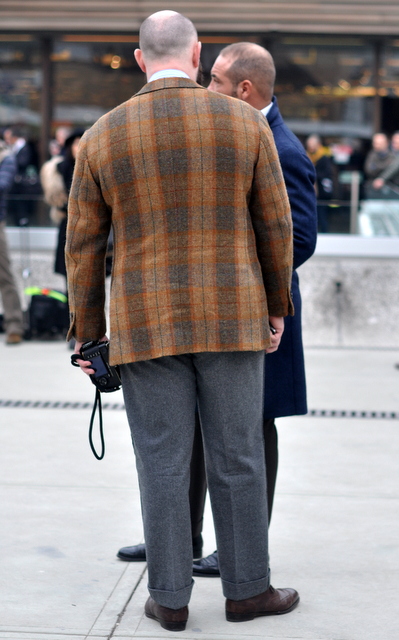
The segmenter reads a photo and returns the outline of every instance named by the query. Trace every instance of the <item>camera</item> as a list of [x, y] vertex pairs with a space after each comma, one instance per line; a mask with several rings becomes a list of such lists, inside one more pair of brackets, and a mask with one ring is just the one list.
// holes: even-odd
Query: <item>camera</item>
[[83, 344], [80, 350], [80, 354], [72, 354], [71, 361], [74, 366], [79, 366], [75, 360], [80, 359], [90, 361], [95, 373], [90, 375], [92, 382], [100, 392], [111, 392], [121, 389], [121, 380], [119, 374], [119, 370], [117, 366], [110, 366], [108, 360], [109, 346], [109, 342], [90, 341]]

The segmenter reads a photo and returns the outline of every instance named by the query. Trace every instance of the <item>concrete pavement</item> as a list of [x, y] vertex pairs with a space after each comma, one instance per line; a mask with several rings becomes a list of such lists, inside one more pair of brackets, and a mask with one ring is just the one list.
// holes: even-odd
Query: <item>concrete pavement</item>
[[[96, 462], [88, 446], [87, 433], [94, 388], [69, 362], [70, 353], [63, 342], [32, 342], [13, 347], [5, 346], [0, 335], [1, 380], [0, 399], [1, 538], [0, 609], [0, 639], [15, 640], [153, 639], [172, 636], [142, 614], [147, 594], [146, 563], [123, 563], [114, 556], [120, 546], [143, 541], [139, 495], [130, 438], [120, 391], [103, 399], [116, 407], [104, 410], [106, 459]], [[301, 594], [301, 603], [293, 613], [237, 624], [227, 623], [224, 617], [224, 603], [219, 580], [196, 578], [187, 630], [177, 635], [182, 638], [222, 640], [242, 638], [328, 640], [394, 640], [398, 637], [399, 613], [397, 602], [399, 563], [399, 468], [399, 368], [399, 350], [306, 349], [310, 409], [316, 410], [316, 416], [279, 419], [280, 465], [274, 514], [270, 534], [272, 583], [275, 587], [294, 586]], [[208, 504], [205, 529], [205, 554], [213, 551], [216, 543]], [[321, 410], [336, 410], [342, 417], [320, 417]], [[372, 411], [394, 414], [392, 418], [370, 417]], [[349, 417], [351, 411], [365, 412], [366, 417]], [[29, 407], [18, 406], [18, 401], [33, 401]], [[75, 409], [64, 405], [75, 401]]]

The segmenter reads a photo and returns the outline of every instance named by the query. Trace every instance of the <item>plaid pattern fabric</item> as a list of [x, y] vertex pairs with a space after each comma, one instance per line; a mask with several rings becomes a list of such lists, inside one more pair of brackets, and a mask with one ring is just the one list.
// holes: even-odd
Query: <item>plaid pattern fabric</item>
[[114, 253], [110, 308], [111, 364], [126, 363], [169, 355], [209, 351], [263, 350], [271, 343], [267, 315], [284, 316], [293, 312], [290, 291], [292, 260], [292, 227], [288, 200], [272, 135], [264, 116], [245, 103], [207, 90], [188, 79], [170, 78], [151, 82], [132, 98], [101, 118], [81, 139], [69, 204], [66, 256], [68, 275], [71, 322], [69, 335], [81, 341], [100, 338], [105, 333], [104, 302], [104, 261], [111, 224], [114, 232]]

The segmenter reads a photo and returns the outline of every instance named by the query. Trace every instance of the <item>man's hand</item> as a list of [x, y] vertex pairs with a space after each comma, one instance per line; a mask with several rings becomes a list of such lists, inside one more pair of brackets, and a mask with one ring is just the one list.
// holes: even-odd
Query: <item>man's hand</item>
[[378, 190], [384, 186], [385, 182], [385, 180], [381, 178], [376, 178], [372, 183], [373, 188], [377, 190]]
[[[91, 363], [92, 362], [81, 359], [77, 359], [76, 361], [77, 363], [80, 367], [83, 372], [88, 375], [91, 375], [95, 373], [95, 370], [91, 368]], [[84, 343], [76, 341], [75, 346], [74, 353], [76, 354], [80, 354], [80, 350], [82, 346]], [[100, 339], [100, 343], [101, 342], [109, 341], [108, 340], [107, 336], [102, 336], [104, 337]]]
[[284, 317], [276, 317], [270, 316], [269, 321], [270, 325], [276, 330], [276, 334], [271, 332], [271, 346], [266, 349], [266, 354], [276, 352], [281, 341], [281, 337], [284, 331]]

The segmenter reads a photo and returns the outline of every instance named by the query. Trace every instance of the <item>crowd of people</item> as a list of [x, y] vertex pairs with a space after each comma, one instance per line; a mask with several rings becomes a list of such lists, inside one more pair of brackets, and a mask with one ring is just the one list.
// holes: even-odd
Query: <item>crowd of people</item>
[[[318, 202], [318, 229], [319, 233], [339, 232], [331, 222], [331, 207], [349, 206], [350, 189], [341, 183], [340, 177], [343, 172], [358, 171], [360, 175], [360, 199], [399, 198], [399, 132], [395, 132], [390, 139], [386, 133], [378, 132], [372, 137], [370, 150], [368, 141], [357, 139], [342, 139], [327, 138], [323, 140], [320, 135], [314, 133], [301, 141], [316, 171], [316, 181], [315, 185]], [[54, 137], [49, 144], [50, 161], [39, 167], [36, 144], [22, 135], [20, 127], [6, 127], [3, 133], [3, 141], [10, 153], [16, 159], [16, 171], [12, 184], [7, 193], [7, 223], [18, 226], [21, 220], [35, 223], [39, 200], [43, 199], [49, 207], [49, 216], [52, 223], [61, 226], [56, 272], [65, 275], [62, 252], [66, 223], [66, 203], [71, 181], [71, 175], [78, 141], [83, 133], [84, 129], [60, 126], [55, 129]]]
[[56, 130], [54, 139], [49, 146], [50, 160], [44, 163], [39, 174], [38, 167], [38, 159], [34, 144], [28, 141], [19, 128], [14, 126], [5, 128], [0, 144], [0, 289], [3, 305], [3, 329], [6, 334], [5, 344], [10, 345], [21, 344], [25, 331], [21, 301], [11, 265], [5, 230], [7, 218], [18, 226], [28, 223], [33, 215], [37, 195], [43, 193], [45, 201], [50, 207], [50, 218], [59, 227], [54, 267], [54, 271], [66, 277], [65, 256], [68, 194], [71, 186], [76, 154], [79, 141], [85, 130], [72, 130], [66, 127], [60, 127]]
[[[367, 140], [326, 138], [324, 141], [320, 135], [314, 134], [302, 139], [302, 143], [316, 171], [316, 181], [315, 185], [318, 202], [318, 232], [325, 233], [331, 231], [330, 217], [332, 200], [335, 204], [349, 199], [349, 192], [340, 183], [340, 173], [348, 171], [358, 171], [360, 175], [360, 199], [393, 198], [399, 197], [399, 132], [394, 132], [391, 137], [381, 131], [372, 136], [371, 145]], [[66, 223], [66, 205], [78, 142], [85, 129], [60, 126], [55, 129], [54, 137], [49, 144], [50, 161], [39, 167], [37, 145], [22, 134], [22, 129], [14, 125], [3, 130], [2, 138], [10, 154], [14, 156], [16, 163], [15, 174], [11, 185], [4, 196], [7, 200], [6, 215], [8, 224], [19, 226], [21, 220], [33, 221], [37, 212], [37, 201], [42, 198], [49, 207], [49, 217], [53, 224], [61, 225], [60, 240], [58, 247], [56, 272], [65, 275], [62, 252]]]

